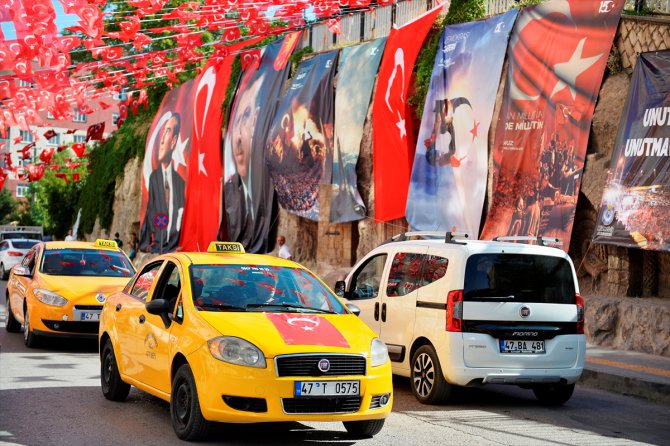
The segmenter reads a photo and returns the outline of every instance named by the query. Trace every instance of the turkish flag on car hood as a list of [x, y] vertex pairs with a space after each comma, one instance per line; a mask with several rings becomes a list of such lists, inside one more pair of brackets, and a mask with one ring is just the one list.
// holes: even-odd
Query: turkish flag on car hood
[[373, 141], [375, 208], [374, 215], [376, 221], [387, 221], [404, 216], [414, 153], [414, 143], [411, 137], [411, 117], [406, 115], [408, 94], [410, 79], [416, 59], [427, 34], [443, 7], [441, 3], [428, 12], [399, 28], [394, 27], [389, 34], [379, 71], [378, 81], [373, 106]]

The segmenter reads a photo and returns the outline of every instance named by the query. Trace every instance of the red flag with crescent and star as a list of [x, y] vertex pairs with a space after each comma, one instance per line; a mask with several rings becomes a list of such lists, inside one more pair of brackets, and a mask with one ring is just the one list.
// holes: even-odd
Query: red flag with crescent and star
[[277, 329], [284, 342], [288, 345], [315, 345], [341, 347], [348, 348], [349, 344], [339, 330], [328, 320], [321, 316], [291, 313], [267, 313], [266, 315]]
[[490, 209], [480, 239], [490, 239], [497, 236], [544, 236], [561, 238], [563, 250], [568, 251], [592, 118], [598, 93], [623, 6], [625, 0], [553, 0], [521, 10], [508, 45], [508, 66], [503, 101], [498, 120], [493, 147], [493, 192]]
[[407, 114], [407, 102], [411, 76], [416, 59], [426, 36], [444, 6], [441, 4], [399, 28], [394, 27], [388, 36], [384, 53], [380, 66], [373, 106], [373, 169], [375, 198], [374, 217], [377, 222], [404, 217], [414, 154], [414, 142], [412, 137], [411, 118]]

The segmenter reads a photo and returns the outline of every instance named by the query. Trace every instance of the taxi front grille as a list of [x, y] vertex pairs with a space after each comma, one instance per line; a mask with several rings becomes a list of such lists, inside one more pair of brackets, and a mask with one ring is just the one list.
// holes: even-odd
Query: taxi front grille
[[[362, 376], [366, 375], [366, 358], [362, 356], [352, 355], [343, 355], [316, 354], [312, 355], [291, 355], [276, 357], [276, 363], [277, 373], [279, 377], [290, 376], [311, 376], [315, 377], [324, 376]], [[318, 363], [325, 358], [329, 363], [329, 371], [323, 372], [319, 369]]]
[[99, 327], [99, 321], [88, 321], [84, 322], [74, 321], [63, 321], [45, 320], [43, 319], [42, 321], [46, 327], [54, 331], [67, 333], [90, 334], [98, 333]]
[[76, 310], [97, 310], [101, 311], [103, 307], [103, 305], [75, 305], [74, 308]]
[[290, 414], [324, 414], [347, 413], [353, 413], [358, 411], [361, 405], [362, 397], [358, 396], [349, 396], [345, 397], [314, 397], [292, 398], [283, 398], [282, 403], [285, 413]]

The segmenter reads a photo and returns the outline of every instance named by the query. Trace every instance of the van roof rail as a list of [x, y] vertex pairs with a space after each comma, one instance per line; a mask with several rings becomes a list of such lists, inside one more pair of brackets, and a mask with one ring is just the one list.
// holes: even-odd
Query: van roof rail
[[469, 238], [469, 234], [462, 232], [450, 232], [428, 231], [410, 231], [398, 234], [397, 234], [382, 243], [383, 244], [394, 242], [407, 240], [411, 237], [429, 237], [444, 238], [445, 243], [463, 244], [463, 242], [456, 241], [456, 239], [465, 239]]
[[533, 241], [542, 246], [549, 246], [550, 243], [562, 246], [562, 240], [556, 237], [532, 236], [497, 236], [492, 239], [493, 241], [508, 242], [519, 242], [517, 241], [528, 242]]

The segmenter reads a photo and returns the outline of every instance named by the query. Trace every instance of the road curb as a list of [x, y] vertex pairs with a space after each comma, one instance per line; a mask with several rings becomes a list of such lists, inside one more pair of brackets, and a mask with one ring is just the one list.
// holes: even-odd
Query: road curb
[[578, 384], [625, 395], [633, 396], [657, 403], [670, 405], [670, 385], [648, 381], [638, 378], [633, 378], [600, 371], [588, 369], [584, 369]]

